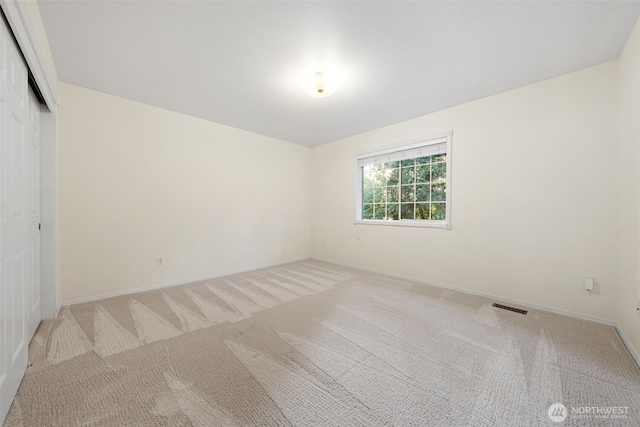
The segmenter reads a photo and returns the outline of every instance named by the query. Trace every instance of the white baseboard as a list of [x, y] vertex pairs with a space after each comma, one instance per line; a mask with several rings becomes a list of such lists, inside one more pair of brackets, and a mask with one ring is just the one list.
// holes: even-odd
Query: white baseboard
[[316, 257], [311, 257], [311, 259], [343, 266], [386, 276], [415, 282], [419, 284], [428, 285], [472, 295], [493, 299], [499, 302], [505, 302], [519, 305], [533, 309], [550, 312], [584, 320], [592, 321], [614, 327], [618, 324], [613, 321], [562, 310], [513, 299], [503, 297], [456, 287], [444, 284], [417, 279], [412, 277], [404, 276], [377, 270], [365, 268]]
[[104, 299], [137, 293], [160, 289], [168, 287], [181, 285], [204, 280], [208, 280], [231, 275], [236, 274], [254, 271], [266, 268], [275, 267], [286, 264], [310, 259], [312, 257], [303, 257], [274, 264], [257, 266], [253, 268], [242, 270], [229, 271], [213, 275], [189, 278], [176, 281], [152, 285], [111, 293], [103, 294], [91, 297], [73, 300], [61, 303], [57, 308], [56, 317], [57, 317], [61, 309], [65, 307], [77, 304], [99, 301]]
[[620, 325], [621, 324], [616, 324], [616, 330], [622, 341], [633, 358], [640, 369], [640, 355], [633, 345]]

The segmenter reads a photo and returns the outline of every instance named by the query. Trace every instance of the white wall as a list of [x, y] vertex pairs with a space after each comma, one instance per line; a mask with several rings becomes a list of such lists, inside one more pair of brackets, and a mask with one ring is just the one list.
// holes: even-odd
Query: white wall
[[[79, 87], [62, 83], [59, 128], [59, 209], [60, 273], [59, 296], [62, 303], [121, 292], [143, 287], [255, 268], [307, 257], [310, 253], [310, 149], [296, 145]], [[165, 256], [165, 267], [156, 266], [156, 256]]]
[[[312, 155], [312, 256], [320, 258], [498, 296], [608, 320], [615, 320], [616, 270], [616, 98], [617, 62], [612, 62], [313, 148]], [[354, 153], [360, 150], [383, 146], [443, 132], [453, 130], [452, 230], [366, 225], [354, 225]], [[596, 290], [591, 296], [582, 290], [583, 276], [595, 276]]]
[[639, 206], [640, 178], [638, 171], [640, 166], [640, 19], [627, 42], [619, 61], [618, 96], [618, 254], [618, 286], [617, 305], [618, 323], [634, 347], [636, 354], [640, 356], [640, 313], [636, 309], [636, 302], [640, 300], [640, 283], [639, 270], [640, 254], [638, 247], [640, 240], [640, 230], [639, 226], [640, 216]]

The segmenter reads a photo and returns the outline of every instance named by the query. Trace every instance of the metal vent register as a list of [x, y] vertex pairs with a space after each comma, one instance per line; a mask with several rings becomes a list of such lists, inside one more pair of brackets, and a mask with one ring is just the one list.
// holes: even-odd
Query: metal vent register
[[527, 315], [528, 311], [500, 304], [496, 303], [493, 303], [493, 307], [494, 307], [510, 311], [518, 313], [525, 315]]

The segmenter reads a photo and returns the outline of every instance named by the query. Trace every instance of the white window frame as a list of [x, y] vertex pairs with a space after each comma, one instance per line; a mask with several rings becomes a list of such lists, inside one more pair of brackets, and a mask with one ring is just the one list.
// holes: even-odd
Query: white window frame
[[[420, 227], [450, 229], [452, 228], [451, 216], [452, 172], [452, 141], [453, 131], [448, 132], [380, 148], [379, 149], [357, 152], [355, 156], [355, 224], [376, 225]], [[363, 166], [360, 165], [360, 160], [378, 156], [383, 156], [399, 152], [411, 150], [415, 150], [432, 145], [446, 143], [446, 194], [445, 199], [446, 205], [445, 210], [446, 216], [445, 220], [410, 220], [406, 219], [390, 220], [376, 220], [362, 219], [363, 199]]]

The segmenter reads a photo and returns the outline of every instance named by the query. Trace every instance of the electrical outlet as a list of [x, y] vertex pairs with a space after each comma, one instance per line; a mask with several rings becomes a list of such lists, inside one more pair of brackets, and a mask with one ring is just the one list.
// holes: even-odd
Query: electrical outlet
[[157, 259], [157, 266], [164, 266], [165, 262], [164, 257], [160, 256], [158, 256]]

